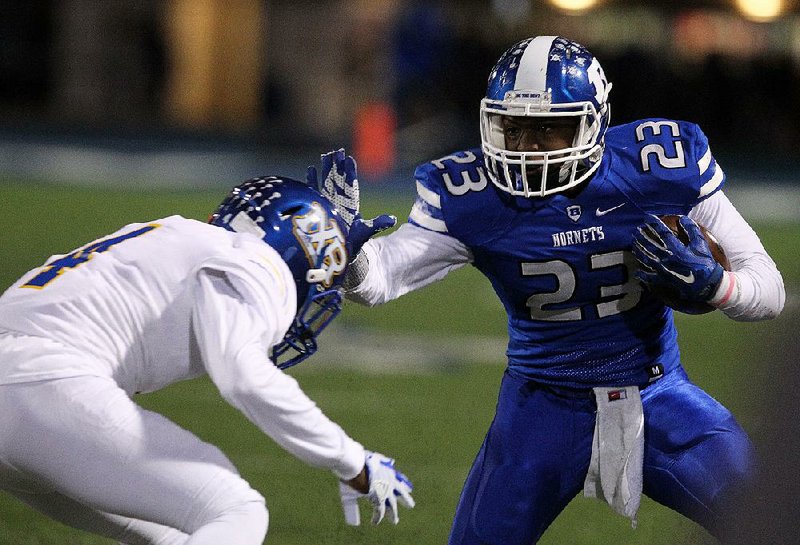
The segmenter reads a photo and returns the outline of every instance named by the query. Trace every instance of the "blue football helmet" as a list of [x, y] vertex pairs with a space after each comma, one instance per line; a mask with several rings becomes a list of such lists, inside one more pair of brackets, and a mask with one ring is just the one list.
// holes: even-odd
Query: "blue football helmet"
[[[489, 177], [500, 189], [515, 195], [529, 197], [543, 196], [564, 191], [586, 181], [599, 167], [604, 147], [604, 137], [610, 121], [610, 106], [608, 96], [611, 88], [597, 59], [580, 44], [561, 37], [540, 36], [521, 41], [510, 48], [502, 55], [491, 72], [486, 97], [481, 101], [480, 122], [482, 146]], [[515, 116], [540, 119], [571, 118], [577, 123], [572, 146], [552, 151], [515, 151], [507, 149], [502, 120], [502, 116]]]
[[297, 288], [297, 313], [283, 341], [271, 349], [271, 359], [281, 370], [293, 366], [312, 355], [317, 349], [317, 337], [321, 332], [341, 310], [342, 296], [341, 286], [348, 261], [346, 245], [347, 227], [330, 201], [305, 183], [292, 179], [275, 176], [268, 176], [252, 179], [234, 187], [208, 221], [229, 231], [253, 233], [278, 252], [289, 267]]

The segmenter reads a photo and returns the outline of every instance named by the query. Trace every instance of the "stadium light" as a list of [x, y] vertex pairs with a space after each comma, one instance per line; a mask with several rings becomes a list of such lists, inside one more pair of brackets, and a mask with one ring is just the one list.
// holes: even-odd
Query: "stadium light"
[[736, 4], [741, 14], [746, 18], [754, 21], [763, 22], [768, 22], [777, 18], [783, 14], [785, 8], [783, 0], [736, 0]]
[[570, 13], [581, 13], [594, 7], [598, 4], [598, 0], [550, 0], [550, 3], [555, 7]]

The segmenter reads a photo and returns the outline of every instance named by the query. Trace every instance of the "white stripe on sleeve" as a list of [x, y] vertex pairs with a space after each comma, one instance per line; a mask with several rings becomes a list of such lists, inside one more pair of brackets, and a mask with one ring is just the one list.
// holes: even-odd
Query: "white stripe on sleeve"
[[416, 186], [417, 192], [420, 198], [430, 205], [436, 208], [441, 209], [441, 202], [440, 197], [438, 194], [424, 186], [420, 181], [416, 181]]
[[414, 223], [429, 230], [441, 233], [447, 233], [448, 231], [446, 224], [443, 220], [434, 218], [425, 212], [420, 202], [415, 202], [408, 218]]
[[708, 147], [706, 151], [703, 155], [698, 162], [698, 166], [700, 175], [704, 174], [710, 165], [712, 158], [710, 147]]
[[703, 197], [712, 193], [724, 182], [725, 176], [723, 171], [719, 164], [715, 164], [714, 169], [714, 173], [710, 180], [701, 186], [699, 196]]

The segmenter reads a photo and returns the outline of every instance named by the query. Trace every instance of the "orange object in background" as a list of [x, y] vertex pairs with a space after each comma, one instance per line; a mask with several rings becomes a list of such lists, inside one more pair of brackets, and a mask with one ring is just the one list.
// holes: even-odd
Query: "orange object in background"
[[355, 115], [353, 140], [354, 156], [357, 162], [359, 175], [373, 180], [386, 175], [391, 171], [395, 160], [395, 136], [397, 123], [394, 111], [389, 104], [381, 102], [365, 103], [359, 108]]

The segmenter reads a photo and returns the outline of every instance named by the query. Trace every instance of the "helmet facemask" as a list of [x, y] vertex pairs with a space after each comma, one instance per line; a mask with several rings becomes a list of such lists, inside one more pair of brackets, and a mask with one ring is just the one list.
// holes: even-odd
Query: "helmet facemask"
[[308, 290], [283, 340], [272, 348], [270, 357], [280, 369], [287, 369], [305, 360], [318, 350], [317, 337], [341, 311], [343, 298], [341, 287], [325, 288], [322, 279], [326, 274], [324, 266], [325, 256], [320, 254], [318, 266], [308, 271], [307, 280], [309, 285]]
[[[564, 191], [580, 184], [591, 176], [598, 167], [603, 150], [603, 140], [597, 136], [605, 130], [604, 118], [608, 118], [609, 104], [604, 105], [605, 112], [598, 112], [591, 102], [552, 104], [549, 92], [524, 91], [508, 91], [505, 100], [483, 99], [481, 103], [481, 134], [484, 154], [490, 177], [497, 186], [511, 194], [526, 197], [540, 197]], [[547, 151], [517, 151], [507, 149], [502, 120], [503, 116], [545, 119], [576, 119], [575, 133], [570, 147]]]

